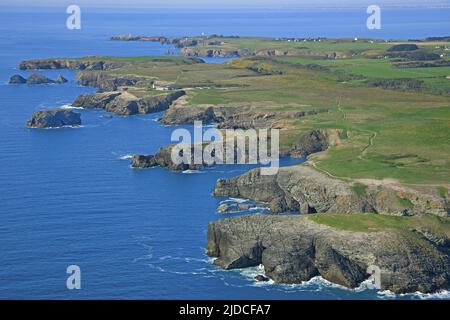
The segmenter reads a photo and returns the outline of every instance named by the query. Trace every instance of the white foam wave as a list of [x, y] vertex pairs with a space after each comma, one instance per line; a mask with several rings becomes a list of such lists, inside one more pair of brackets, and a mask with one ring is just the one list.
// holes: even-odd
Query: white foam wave
[[127, 154], [125, 155], [123, 155], [119, 157], [119, 160], [127, 160], [133, 158], [133, 155]]
[[186, 170], [181, 172], [184, 174], [194, 174], [203, 173], [202, 171], [198, 170]]
[[85, 108], [81, 107], [74, 107], [70, 104], [65, 104], [61, 106], [58, 108], [63, 109], [67, 109], [71, 110], [72, 109], [76, 109], [81, 110]]

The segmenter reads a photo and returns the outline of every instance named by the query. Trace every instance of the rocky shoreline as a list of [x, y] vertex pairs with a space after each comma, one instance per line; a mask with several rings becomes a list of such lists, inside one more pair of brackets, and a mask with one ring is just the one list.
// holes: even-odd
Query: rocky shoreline
[[[374, 265], [381, 269], [381, 290], [388, 290], [395, 293], [411, 293], [416, 292], [429, 293], [449, 288], [450, 282], [449, 257], [448, 246], [442, 246], [430, 239], [423, 238], [419, 241], [409, 235], [395, 229], [373, 232], [363, 232], [347, 231], [329, 227], [309, 220], [307, 215], [297, 216], [249, 215], [211, 222], [208, 227], [207, 254], [217, 259], [213, 263], [225, 269], [236, 269], [263, 265], [266, 276], [278, 283], [293, 284], [307, 281], [316, 276], [321, 276], [328, 281], [350, 288], [355, 288], [368, 278], [367, 267]], [[448, 237], [439, 235], [443, 242], [449, 243]]]
[[404, 186], [387, 185], [379, 187], [371, 186], [366, 186], [362, 192], [355, 188], [355, 183], [335, 179], [310, 167], [300, 165], [280, 168], [278, 174], [271, 176], [264, 176], [260, 174], [260, 169], [255, 169], [235, 178], [218, 180], [214, 189], [214, 195], [222, 196], [246, 198], [254, 200], [268, 202], [272, 213], [294, 212], [301, 213], [340, 213], [344, 214], [361, 213], [374, 213], [401, 216], [432, 215], [443, 217], [450, 217], [450, 208], [446, 199], [436, 194], [420, 192]]

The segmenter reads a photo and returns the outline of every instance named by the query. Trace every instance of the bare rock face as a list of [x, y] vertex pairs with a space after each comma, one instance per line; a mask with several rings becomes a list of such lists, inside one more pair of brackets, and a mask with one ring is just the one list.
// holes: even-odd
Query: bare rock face
[[309, 167], [300, 165], [291, 167], [280, 168], [278, 174], [270, 176], [262, 176], [259, 169], [252, 170], [238, 177], [227, 179], [219, 179], [216, 183], [214, 194], [220, 196], [238, 197], [261, 201], [268, 202], [273, 213], [291, 212], [312, 213], [375, 213], [404, 216], [409, 215], [420, 215], [431, 214], [445, 217], [450, 215], [448, 205], [445, 200], [435, 195], [416, 191], [412, 189], [387, 185], [380, 188], [368, 185], [363, 194], [354, 191], [352, 183], [332, 178], [327, 175]]
[[308, 280], [316, 276], [321, 276], [328, 281], [352, 288], [357, 287], [370, 276], [366, 272], [368, 266], [375, 265], [381, 269], [381, 289], [397, 293], [430, 292], [450, 288], [450, 261], [448, 253], [428, 242], [418, 241], [399, 231], [393, 230], [374, 232], [358, 232], [341, 230], [318, 224], [308, 219], [308, 216], [297, 216], [251, 215], [211, 222], [208, 227], [208, 238], [207, 251], [209, 256], [217, 258], [214, 263], [223, 268], [228, 269], [252, 267], [263, 264], [266, 276], [279, 283], [293, 284]]
[[27, 127], [38, 128], [53, 128], [67, 126], [77, 126], [81, 125], [81, 115], [70, 110], [53, 109], [55, 110], [50, 110], [40, 111], [34, 112], [31, 119], [27, 123]]
[[118, 96], [120, 95], [120, 92], [108, 92], [104, 93], [98, 93], [83, 95], [78, 96], [72, 104], [73, 107], [80, 108], [87, 108], [85, 109], [98, 108], [105, 109], [109, 102], [110, 102]]
[[116, 97], [110, 102], [105, 106], [105, 110], [113, 113], [119, 115], [133, 115], [139, 113], [138, 103], [138, 99], [133, 95], [126, 92], [121, 94]]
[[26, 83], [27, 80], [23, 77], [20, 75], [17, 74], [12, 76], [11, 77], [9, 81], [9, 84], [22, 84]]

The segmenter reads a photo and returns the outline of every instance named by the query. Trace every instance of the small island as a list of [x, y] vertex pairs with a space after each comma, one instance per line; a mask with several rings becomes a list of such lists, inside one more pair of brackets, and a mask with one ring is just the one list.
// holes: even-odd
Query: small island
[[54, 109], [52, 110], [36, 111], [28, 121], [27, 126], [31, 128], [56, 128], [68, 126], [81, 126], [81, 114], [77, 113], [70, 110]]

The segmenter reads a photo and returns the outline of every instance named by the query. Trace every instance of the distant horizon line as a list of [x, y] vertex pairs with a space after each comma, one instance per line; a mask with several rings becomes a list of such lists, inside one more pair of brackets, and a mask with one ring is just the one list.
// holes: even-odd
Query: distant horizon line
[[[288, 9], [292, 10], [313, 9], [319, 10], [330, 9], [338, 10], [367, 8], [367, 5], [363, 4], [331, 5], [321, 5], [281, 6], [266, 6], [244, 5], [246, 4], [235, 6], [237, 5], [221, 6], [223, 5], [213, 6], [196, 5], [186, 6], [175, 6], [153, 5], [152, 6], [132, 5], [128, 6], [124, 5], [109, 5], [105, 6], [97, 5], [84, 4], [79, 6], [92, 9], [126, 9], [130, 10], [149, 9], [178, 9], [182, 10], [189, 9], [195, 10], [228, 9], [230, 10], [235, 9], [243, 9], [262, 10], [266, 9], [275, 10], [284, 10]], [[396, 5], [390, 4], [380, 5], [381, 8], [397, 9], [410, 9], [414, 8], [431, 9], [446, 9], [450, 8], [450, 4], [405, 4], [407, 5], [401, 4]], [[21, 8], [31, 8], [29, 9], [46, 8], [52, 9], [67, 8], [67, 4], [56, 5], [50, 4], [34, 4], [30, 5], [26, 4], [8, 3], [1, 3], [0, 7]]]

